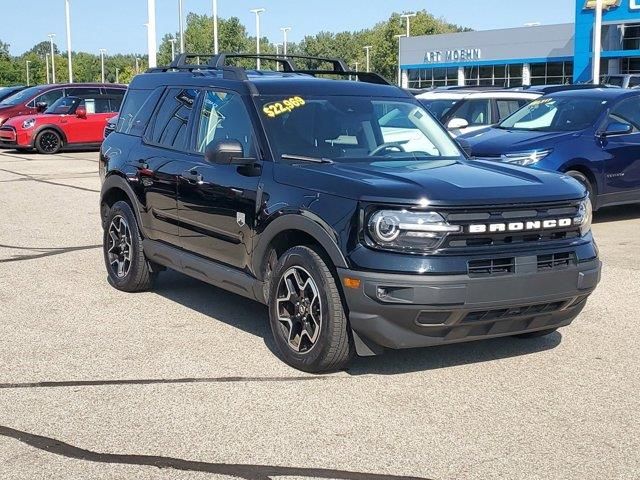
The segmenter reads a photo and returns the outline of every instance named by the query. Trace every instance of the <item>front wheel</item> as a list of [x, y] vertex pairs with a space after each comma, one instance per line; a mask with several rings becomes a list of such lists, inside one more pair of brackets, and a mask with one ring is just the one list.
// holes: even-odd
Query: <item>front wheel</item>
[[56, 131], [52, 130], [44, 130], [37, 135], [34, 145], [38, 153], [43, 154], [55, 154], [59, 152], [63, 146], [63, 142], [61, 136]]
[[107, 216], [103, 239], [103, 252], [110, 283], [119, 290], [127, 292], [136, 292], [149, 290], [152, 286], [155, 275], [150, 264], [145, 255], [142, 246], [142, 239], [135, 216], [129, 204], [123, 201], [119, 201], [114, 204], [109, 211]]
[[284, 253], [273, 270], [269, 300], [270, 325], [276, 345], [282, 359], [291, 366], [300, 370], [313, 373], [333, 371], [344, 368], [353, 356], [354, 352], [353, 343], [337, 284], [325, 262], [315, 251], [307, 247], [294, 247]]

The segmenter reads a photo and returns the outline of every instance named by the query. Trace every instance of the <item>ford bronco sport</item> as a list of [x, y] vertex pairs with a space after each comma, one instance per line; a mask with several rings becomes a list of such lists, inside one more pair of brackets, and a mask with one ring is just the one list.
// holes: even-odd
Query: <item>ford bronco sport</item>
[[[201, 66], [190, 63], [191, 55], [181, 55], [168, 67], [153, 69], [134, 78], [119, 114], [116, 129], [103, 143], [100, 161], [102, 222], [104, 229], [104, 256], [109, 279], [115, 288], [129, 292], [148, 290], [159, 271], [170, 268], [267, 305], [274, 341], [282, 359], [299, 370], [321, 372], [343, 368], [354, 354], [371, 355], [390, 349], [420, 347], [506, 336], [541, 337], [573, 322], [599, 281], [601, 265], [591, 231], [591, 206], [584, 187], [568, 176], [491, 162], [469, 162], [457, 144], [415, 98], [373, 73], [351, 72], [341, 60], [260, 55], [279, 66], [278, 71], [255, 71], [229, 65], [256, 55], [219, 54]], [[323, 68], [299, 67], [314, 62]]]

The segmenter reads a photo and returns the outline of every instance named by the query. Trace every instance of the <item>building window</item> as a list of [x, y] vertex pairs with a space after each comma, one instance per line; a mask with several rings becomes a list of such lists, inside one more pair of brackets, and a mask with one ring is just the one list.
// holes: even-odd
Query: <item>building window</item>
[[409, 83], [409, 88], [425, 88], [443, 86], [454, 86], [458, 85], [458, 67], [448, 68], [438, 68], [416, 69], [412, 69], [408, 71]]
[[522, 85], [522, 76], [523, 66], [518, 64], [514, 65], [501, 65], [479, 66], [464, 67], [465, 81], [465, 85], [497, 86], [502, 87], [514, 87]]
[[539, 63], [531, 65], [531, 85], [540, 85], [563, 84], [571, 83], [573, 76], [573, 62], [550, 62], [548, 63]]

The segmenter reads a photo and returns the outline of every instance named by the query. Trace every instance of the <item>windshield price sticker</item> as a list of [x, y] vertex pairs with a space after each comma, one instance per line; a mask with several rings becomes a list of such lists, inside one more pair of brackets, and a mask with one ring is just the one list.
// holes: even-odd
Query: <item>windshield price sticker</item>
[[305, 105], [306, 102], [301, 97], [297, 96], [280, 101], [267, 104], [263, 107], [263, 112], [267, 117], [271, 118], [275, 118], [280, 115], [291, 112], [295, 109]]

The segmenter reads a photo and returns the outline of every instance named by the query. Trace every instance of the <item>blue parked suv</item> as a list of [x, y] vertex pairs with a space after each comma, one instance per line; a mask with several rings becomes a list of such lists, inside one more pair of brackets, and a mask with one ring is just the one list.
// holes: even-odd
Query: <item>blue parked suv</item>
[[557, 171], [568, 174], [581, 182], [589, 191], [594, 208], [629, 203], [640, 202], [640, 91], [602, 88], [562, 91], [538, 98], [497, 125], [459, 137], [468, 143], [471, 153], [474, 158]]

